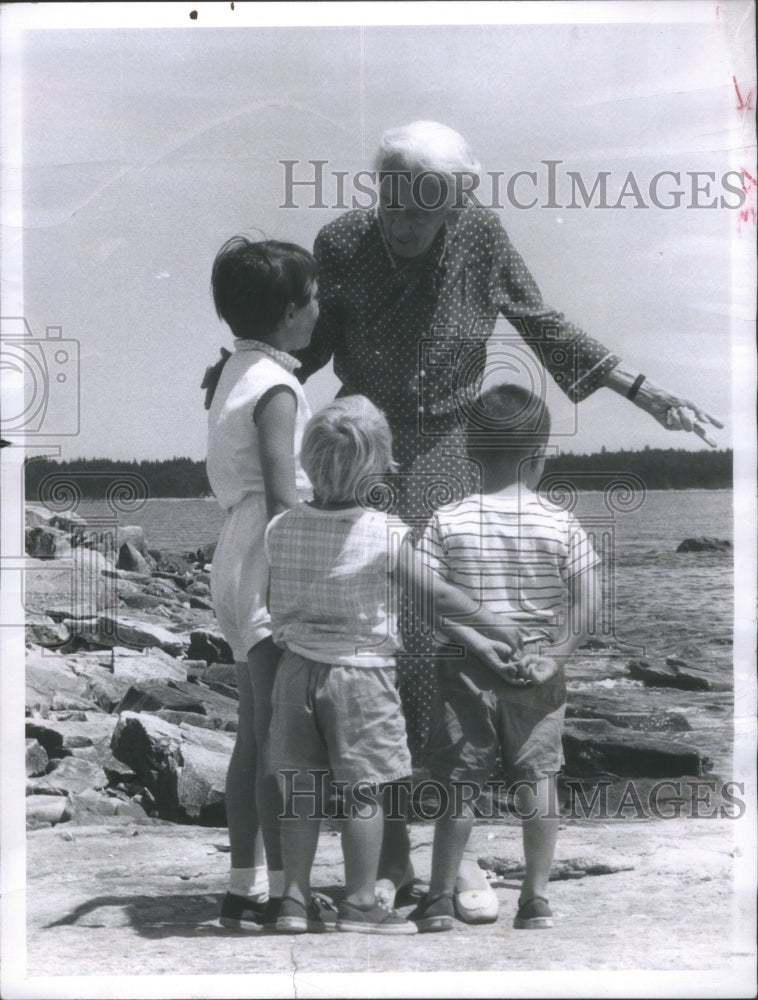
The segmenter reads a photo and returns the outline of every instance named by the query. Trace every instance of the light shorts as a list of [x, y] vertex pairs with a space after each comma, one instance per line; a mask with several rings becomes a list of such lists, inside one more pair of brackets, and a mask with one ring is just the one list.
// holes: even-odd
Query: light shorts
[[566, 703], [565, 677], [562, 670], [546, 683], [522, 688], [510, 686], [473, 658], [464, 658], [441, 663], [438, 668], [438, 692], [434, 707], [430, 741], [427, 748], [427, 764], [433, 777], [484, 784], [493, 774], [498, 755], [505, 775], [508, 779], [535, 781], [559, 770], [563, 763], [562, 734]]
[[304, 774], [310, 769], [330, 770], [334, 780], [348, 783], [348, 788], [360, 784], [378, 785], [410, 776], [412, 766], [406, 738], [405, 722], [395, 681], [395, 669], [391, 667], [364, 667], [319, 663], [286, 649], [278, 665], [272, 694], [273, 712], [270, 733], [270, 758], [273, 770], [299, 770]]

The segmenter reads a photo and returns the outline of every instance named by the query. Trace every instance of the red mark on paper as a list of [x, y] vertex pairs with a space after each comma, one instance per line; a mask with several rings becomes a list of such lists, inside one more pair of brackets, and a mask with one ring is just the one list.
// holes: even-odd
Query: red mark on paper
[[743, 111], [749, 111], [753, 109], [752, 102], [755, 91], [755, 87], [748, 91], [745, 98], [742, 97], [736, 77], [733, 75], [733, 83], [738, 101], [738, 110]]
[[741, 168], [741, 172], [743, 177], [743, 182], [741, 186], [746, 195], [746, 202], [753, 202], [753, 205], [748, 204], [739, 211], [738, 220], [738, 233], [742, 235], [742, 223], [755, 225], [758, 222], [755, 204], [755, 193], [758, 182], [745, 168]]

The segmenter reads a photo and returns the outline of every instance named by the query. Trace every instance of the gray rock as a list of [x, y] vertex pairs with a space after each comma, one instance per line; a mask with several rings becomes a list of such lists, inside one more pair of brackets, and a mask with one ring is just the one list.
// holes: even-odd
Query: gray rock
[[151, 566], [143, 554], [134, 546], [125, 540], [118, 550], [118, 557], [116, 565], [118, 569], [141, 574], [146, 575], [151, 572]]
[[202, 582], [196, 579], [195, 581], [187, 586], [186, 591], [188, 594], [199, 597], [210, 598], [211, 595], [210, 588], [207, 583]]
[[73, 633], [90, 643], [106, 647], [119, 645], [141, 648], [160, 648], [171, 655], [180, 656], [184, 649], [181, 639], [160, 624], [109, 614], [103, 614], [95, 618], [67, 622]]
[[66, 559], [44, 560], [27, 559], [24, 573], [25, 605], [28, 611], [39, 611], [55, 617], [51, 612], [53, 608], [58, 609], [62, 617], [75, 618], [94, 615], [108, 608], [115, 608], [118, 603], [114, 580], [106, 578], [102, 572], [111, 566], [102, 554], [87, 549], [77, 548]]
[[66, 513], [54, 513], [49, 521], [51, 525], [70, 533], [81, 533], [86, 529], [87, 525], [85, 518], [74, 512], [70, 511]]
[[201, 713], [212, 719], [218, 720], [220, 728], [225, 728], [228, 723], [237, 723], [239, 707], [236, 698], [214, 690], [203, 683], [178, 682], [172, 681], [170, 687], [181, 692], [189, 698], [195, 699], [202, 707]]
[[701, 536], [693, 538], [685, 538], [679, 545], [675, 551], [679, 552], [725, 551], [729, 551], [733, 548], [731, 541], [712, 537]]
[[217, 730], [222, 729], [226, 731], [235, 731], [222, 726], [218, 718], [211, 718], [202, 714], [191, 712], [177, 711], [169, 709], [160, 709], [152, 713], [157, 717], [178, 726], [184, 724], [207, 729]]
[[156, 712], [162, 709], [168, 709], [174, 711], [206, 714], [202, 702], [193, 696], [166, 684], [158, 683], [140, 682], [132, 684], [116, 710], [119, 714], [127, 711], [136, 713], [147, 712]]
[[70, 795], [70, 804], [69, 809], [72, 821], [81, 825], [101, 825], [112, 822], [115, 817], [132, 822], [143, 822], [147, 820], [147, 813], [141, 805], [125, 796], [114, 795], [105, 793], [92, 789], [86, 789], [82, 792]]
[[219, 632], [208, 629], [198, 629], [190, 632], [190, 643], [187, 652], [188, 658], [204, 660], [210, 665], [218, 662], [232, 664], [234, 660], [231, 648]]
[[67, 657], [71, 670], [86, 681], [87, 696], [103, 711], [110, 713], [121, 700], [128, 689], [130, 682], [128, 678], [114, 677], [112, 670], [112, 655], [111, 650], [94, 654], [77, 654]]
[[71, 817], [70, 803], [67, 797], [59, 795], [39, 794], [26, 796], [26, 823], [29, 828], [55, 824], [67, 821]]
[[25, 743], [25, 771], [27, 777], [37, 776], [44, 773], [48, 765], [49, 760], [48, 755], [45, 750], [37, 740], [32, 738], [26, 738]]
[[33, 793], [46, 792], [63, 795], [82, 792], [86, 789], [101, 789], [107, 786], [108, 779], [103, 768], [93, 762], [77, 757], [72, 756], [51, 761], [48, 773], [41, 777], [28, 779], [27, 787], [32, 789]]
[[70, 669], [64, 658], [54, 653], [26, 653], [25, 692], [26, 710], [29, 714], [36, 711], [46, 716], [52, 708], [55, 695], [87, 700], [88, 696], [87, 683]]
[[586, 733], [572, 723], [566, 725], [563, 736], [563, 744], [566, 773], [573, 776], [594, 775], [608, 773], [622, 777], [659, 777], [664, 778], [691, 775], [698, 776], [704, 774], [710, 762], [689, 745], [625, 731]]
[[65, 713], [69, 715], [74, 714], [80, 715], [86, 717], [86, 712], [93, 711], [98, 707], [94, 701], [89, 695], [89, 689], [86, 697], [79, 697], [56, 692], [53, 698], [51, 709], [52, 713]]
[[192, 573], [193, 568], [186, 558], [178, 553], [175, 552], [171, 553], [163, 553], [158, 561], [158, 571], [176, 576], [185, 577]]
[[71, 637], [71, 631], [60, 622], [56, 622], [51, 616], [39, 613], [32, 612], [26, 615], [25, 634], [27, 642], [47, 648], [57, 648], [67, 644]]
[[164, 603], [165, 599], [151, 594], [141, 592], [123, 593], [119, 590], [119, 596], [123, 604], [132, 609], [143, 610], [150, 610], [162, 607]]
[[60, 558], [71, 553], [71, 546], [68, 533], [48, 525], [25, 528], [25, 551], [28, 556], [39, 559], [47, 559]]
[[48, 525], [51, 519], [54, 515], [48, 508], [40, 506], [26, 504], [25, 507], [25, 527], [35, 527]]
[[703, 691], [712, 690], [712, 681], [705, 676], [679, 671], [670, 666], [655, 666], [644, 660], [634, 660], [629, 662], [628, 667], [629, 674], [632, 678], [643, 681], [646, 686], [661, 687], [668, 687], [683, 690], [699, 690]]
[[118, 527], [117, 540], [119, 548], [126, 542], [145, 558], [149, 555], [143, 527], [135, 525]]
[[690, 731], [692, 727], [686, 718], [679, 713], [669, 712], [611, 712], [604, 710], [597, 710], [584, 704], [579, 706], [573, 705], [570, 699], [565, 716], [573, 721], [582, 718], [600, 718], [618, 728], [657, 732], [679, 732]]
[[191, 596], [189, 602], [190, 608], [195, 609], [211, 611], [214, 611], [214, 607], [211, 601], [203, 597]]
[[236, 689], [237, 685], [236, 667], [232, 665], [216, 663], [207, 667], [203, 674], [202, 681], [210, 686], [213, 683], [221, 684]]
[[187, 667], [185, 662], [177, 659], [158, 648], [140, 652], [124, 649], [120, 649], [118, 653], [114, 650], [112, 662], [112, 669], [114, 677], [151, 681], [170, 680], [187, 681]]
[[85, 721], [49, 718], [42, 723], [32, 720], [26, 720], [26, 737], [36, 739], [50, 758], [60, 758], [68, 756], [82, 748], [91, 747], [96, 744], [109, 741], [117, 720], [114, 716], [98, 714], [89, 716]]
[[214, 824], [225, 818], [224, 801], [224, 782], [233, 745], [233, 736], [192, 726], [177, 726], [150, 715], [125, 712], [120, 716], [111, 745], [114, 754], [132, 767], [155, 801], [158, 814], [161, 818], [175, 821]]

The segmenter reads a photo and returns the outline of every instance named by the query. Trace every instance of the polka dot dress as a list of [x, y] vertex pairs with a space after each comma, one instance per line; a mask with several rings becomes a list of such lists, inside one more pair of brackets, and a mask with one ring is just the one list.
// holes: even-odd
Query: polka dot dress
[[[474, 401], [485, 371], [486, 344], [501, 313], [516, 329], [518, 350], [525, 344], [573, 402], [585, 398], [602, 384], [602, 379], [620, 360], [543, 302], [538, 288], [493, 211], [469, 205], [451, 213], [425, 257], [406, 260], [395, 257], [384, 242], [375, 212], [359, 210], [348, 212], [320, 230], [313, 250], [319, 264], [320, 315], [310, 346], [297, 355], [303, 365], [297, 375], [303, 380], [334, 357], [334, 372], [343, 384], [339, 395], [363, 393], [385, 412], [392, 430], [394, 455], [400, 471], [388, 477], [389, 497], [382, 498], [385, 508], [407, 520], [418, 536], [434, 509], [478, 488], [476, 470], [465, 456], [465, 433], [476, 420]], [[432, 648], [426, 635], [413, 628], [404, 632], [405, 655], [399, 661], [398, 676], [412, 754], [418, 758], [427, 740], [435, 683]]]

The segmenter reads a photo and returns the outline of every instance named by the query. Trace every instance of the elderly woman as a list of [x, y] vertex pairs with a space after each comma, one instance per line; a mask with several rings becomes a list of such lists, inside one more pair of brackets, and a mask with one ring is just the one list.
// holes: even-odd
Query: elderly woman
[[[333, 358], [335, 373], [342, 383], [340, 395], [363, 393], [385, 412], [393, 433], [394, 454], [401, 470], [391, 478], [392, 510], [421, 530], [436, 505], [454, 500], [476, 486], [476, 472], [466, 457], [465, 436], [478, 419], [469, 402], [475, 398], [485, 371], [487, 341], [500, 313], [516, 328], [512, 360], [523, 367], [524, 343], [572, 402], [579, 402], [604, 385], [625, 396], [668, 429], [693, 430], [708, 441], [704, 424], [722, 425], [688, 400], [676, 397], [622, 363], [620, 358], [543, 303], [539, 289], [494, 212], [477, 206], [463, 194], [481, 169], [461, 135], [444, 125], [422, 121], [385, 132], [378, 151], [379, 203], [377, 210], [350, 210], [323, 228], [315, 240], [314, 253], [319, 265], [320, 316], [309, 347], [297, 354], [302, 366], [297, 376], [303, 381]], [[400, 664], [400, 684], [412, 751], [417, 755], [426, 743], [434, 679], [428, 642], [410, 633], [404, 645], [419, 658]], [[458, 886], [469, 889], [467, 906], [459, 892], [457, 912], [465, 919], [494, 919], [492, 898], [476, 901], [477, 890], [485, 890], [475, 863]]]

